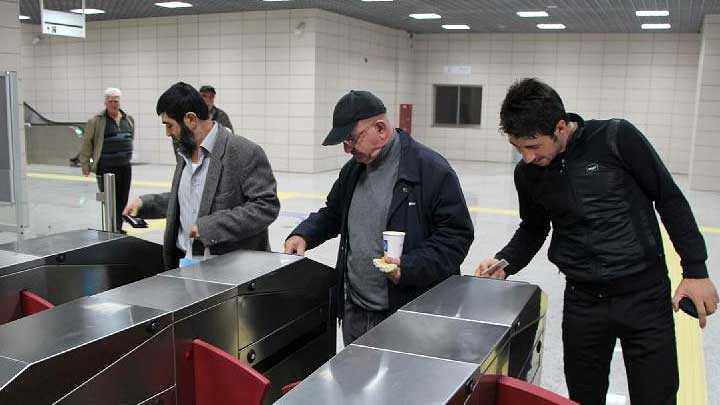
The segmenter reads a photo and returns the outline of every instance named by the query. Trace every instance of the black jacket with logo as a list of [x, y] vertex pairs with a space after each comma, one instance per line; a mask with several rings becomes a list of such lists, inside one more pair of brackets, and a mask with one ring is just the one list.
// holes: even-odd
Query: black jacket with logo
[[707, 258], [706, 247], [687, 201], [653, 148], [639, 130], [625, 120], [592, 120], [585, 122], [578, 115], [570, 114], [569, 120], [579, 124], [566, 149], [545, 168], [521, 162], [516, 166], [514, 177], [519, 199], [521, 223], [510, 242], [495, 257], [508, 259], [507, 273], [512, 274], [526, 266], [542, 245], [552, 225], [553, 232], [548, 256], [571, 282], [595, 284], [612, 284], [625, 277], [637, 277], [659, 267], [664, 268], [663, 245], [655, 210], [657, 210], [680, 257], [684, 278], [707, 278], [705, 263]]
[[[387, 220], [387, 230], [404, 231], [405, 235], [401, 260], [401, 276], [398, 286], [388, 280], [389, 310], [394, 311], [453, 274], [460, 274], [460, 266], [467, 254], [474, 237], [473, 225], [456, 173], [442, 156], [414, 140], [408, 134], [398, 130], [396, 136], [400, 136], [401, 154], [397, 178]], [[312, 214], [292, 231], [291, 235], [301, 235], [307, 242], [307, 248], [311, 249], [340, 234], [340, 246], [336, 267], [338, 278], [338, 314], [342, 317], [344, 305], [344, 279], [347, 268], [348, 238], [348, 212], [358, 178], [366, 166], [353, 158], [344, 165], [327, 198], [326, 206]]]

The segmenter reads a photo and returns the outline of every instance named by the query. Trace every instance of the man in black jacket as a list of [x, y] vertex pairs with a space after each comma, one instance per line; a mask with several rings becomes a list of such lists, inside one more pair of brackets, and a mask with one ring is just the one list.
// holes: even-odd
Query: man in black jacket
[[[565, 375], [571, 399], [586, 405], [604, 404], [608, 385], [609, 368], [616, 340], [621, 340], [632, 404], [674, 404], [678, 385], [678, 370], [672, 310], [677, 310], [681, 297], [689, 297], [698, 309], [700, 326], [705, 327], [706, 317], [717, 309], [718, 295], [706, 269], [706, 248], [688, 203], [650, 143], [633, 125], [623, 119], [585, 121], [577, 115], [565, 112], [561, 98], [551, 87], [535, 79], [524, 79], [510, 87], [501, 109], [501, 128], [524, 158], [516, 167], [514, 178], [518, 194], [521, 223], [510, 242], [496, 255], [481, 262], [475, 275], [503, 278], [524, 268], [543, 244], [552, 224], [553, 233], [548, 257], [566, 276], [563, 323]], [[656, 208], [681, 259], [683, 278], [672, 301]], [[492, 265], [503, 258], [510, 263], [504, 270], [493, 271]]]
[[[337, 263], [339, 316], [342, 320], [344, 343], [349, 344], [402, 306], [451, 275], [460, 273], [460, 268], [474, 237], [473, 227], [457, 176], [447, 161], [437, 153], [413, 140], [407, 133], [392, 127], [385, 114], [387, 109], [378, 98], [366, 91], [351, 91], [340, 99], [335, 108], [332, 129], [322, 145], [343, 144], [344, 150], [354, 156], [343, 167], [327, 198], [326, 206], [312, 214], [295, 229], [285, 243], [285, 253], [299, 254], [341, 234]], [[388, 230], [406, 232], [400, 259], [387, 259], [400, 267], [386, 275], [374, 267], [371, 259], [383, 256], [382, 232]]]

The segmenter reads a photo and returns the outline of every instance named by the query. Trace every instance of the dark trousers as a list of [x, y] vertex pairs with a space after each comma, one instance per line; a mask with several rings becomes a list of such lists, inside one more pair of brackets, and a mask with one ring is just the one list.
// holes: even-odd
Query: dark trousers
[[565, 289], [562, 331], [564, 351], [565, 374], [570, 398], [584, 405], [604, 404], [607, 391], [609, 370], [616, 339], [620, 339], [627, 375], [631, 404], [636, 405], [656, 405], [675, 404], [679, 381], [676, 345], [669, 278], [665, 277], [663, 281], [649, 288], [618, 296], [608, 296], [601, 292], [581, 290], [569, 282]]
[[132, 170], [130, 165], [114, 167], [104, 167], [101, 160], [97, 166], [96, 176], [98, 187], [100, 192], [104, 192], [104, 188], [103, 175], [106, 173], [111, 173], [115, 174], [116, 192], [116, 207], [117, 229], [121, 230], [123, 221], [122, 216], [122, 212], [127, 204], [130, 189]]
[[373, 311], [365, 309], [352, 302], [348, 295], [345, 300], [344, 316], [342, 322], [343, 339], [345, 346], [350, 344], [385, 319], [390, 315], [390, 311]]

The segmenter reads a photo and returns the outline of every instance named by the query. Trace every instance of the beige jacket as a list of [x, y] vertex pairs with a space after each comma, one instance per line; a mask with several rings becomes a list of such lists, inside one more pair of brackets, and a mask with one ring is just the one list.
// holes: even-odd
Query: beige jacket
[[[104, 141], [104, 135], [106, 124], [106, 110], [103, 110], [88, 121], [86, 125], [78, 158], [81, 166], [83, 170], [89, 170], [94, 173], [96, 172], [97, 164], [102, 153], [102, 148]], [[135, 127], [134, 120], [131, 115], [124, 113], [121, 109], [121, 113], [126, 116], [134, 133]]]

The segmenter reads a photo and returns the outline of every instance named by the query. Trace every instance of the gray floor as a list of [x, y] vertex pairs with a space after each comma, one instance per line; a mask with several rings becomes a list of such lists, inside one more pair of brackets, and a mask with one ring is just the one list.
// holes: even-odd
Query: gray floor
[[[515, 217], [493, 213], [488, 209], [517, 210], [516, 194], [512, 182], [512, 166], [507, 164], [455, 162], [454, 166], [458, 172], [469, 206], [479, 208], [472, 214], [476, 231], [474, 244], [462, 267], [463, 274], [471, 274], [477, 262], [500, 249], [513, 233], [518, 221]], [[73, 181], [69, 178], [50, 179], [45, 176], [38, 177], [31, 175], [28, 179], [28, 190], [31, 212], [31, 236], [99, 226], [98, 203], [94, 201], [96, 189], [94, 182]], [[551, 303], [547, 324], [542, 385], [555, 392], [566, 393], [563, 372], [560, 328], [564, 279], [547, 260], [545, 247], [527, 268], [515, 278], [539, 284], [548, 295]], [[276, 173], [282, 200], [282, 212], [280, 217], [270, 228], [272, 248], [280, 251], [285, 237], [300, 220], [323, 204], [322, 195], [328, 191], [338, 173], [330, 172], [310, 175]], [[704, 344], [709, 404], [720, 403], [720, 395], [715, 387], [720, 386], [720, 322], [720, 318], [712, 317], [704, 333]], [[720, 215], [717, 210], [720, 205], [720, 193], [685, 191], [700, 225], [714, 227], [720, 226]], [[620, 351], [616, 351], [612, 366], [608, 404], [628, 404], [625, 372]], [[168, 182], [173, 168], [169, 166], [141, 165], [133, 168], [135, 181]], [[310, 257], [329, 265], [334, 265], [337, 243], [337, 238], [308, 253]], [[708, 232], [705, 236], [710, 257], [708, 264], [712, 275], [720, 253], [720, 235]], [[77, 176], [79, 169], [50, 166], [30, 166], [29, 173], [52, 173]], [[133, 186], [131, 196], [165, 190], [162, 183], [140, 187]], [[158, 242], [162, 236], [160, 231], [151, 231], [140, 236]], [[685, 189], [686, 177], [677, 176], [678, 183]], [[13, 235], [0, 233], [0, 241], [12, 239]]]

